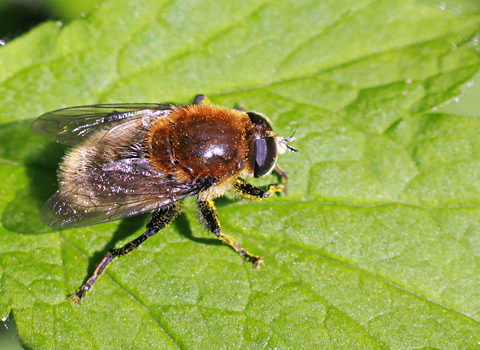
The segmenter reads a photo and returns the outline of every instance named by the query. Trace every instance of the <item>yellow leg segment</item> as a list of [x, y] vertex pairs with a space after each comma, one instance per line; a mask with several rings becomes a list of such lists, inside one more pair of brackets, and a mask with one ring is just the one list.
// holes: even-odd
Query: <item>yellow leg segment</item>
[[198, 201], [198, 206], [200, 210], [205, 224], [210, 231], [214, 234], [224, 243], [228, 245], [234, 249], [237, 253], [248, 261], [252, 262], [254, 267], [258, 268], [261, 263], [263, 262], [263, 258], [253, 255], [249, 253], [243, 248], [231, 237], [222, 233], [215, 206], [213, 200], [206, 200], [204, 201]]
[[284, 183], [272, 184], [267, 187], [267, 191], [254, 186], [242, 179], [238, 178], [234, 186], [234, 190], [243, 198], [256, 200], [257, 199], [264, 199], [270, 197], [275, 193], [279, 192], [284, 194], [286, 190], [286, 184]]

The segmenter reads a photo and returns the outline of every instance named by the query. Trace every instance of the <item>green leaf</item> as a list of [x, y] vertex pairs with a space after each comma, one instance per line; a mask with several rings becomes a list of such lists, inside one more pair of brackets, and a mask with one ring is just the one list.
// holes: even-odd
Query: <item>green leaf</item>
[[[478, 266], [480, 248], [480, 120], [472, 117], [433, 113], [436, 107], [460, 93], [462, 87], [480, 68], [480, 10], [438, 7], [429, 1], [400, 0], [322, 1], [215, 1], [107, 0], [91, 14], [66, 26], [47, 22], [0, 49], [0, 174], [3, 180], [0, 184], [0, 311], [4, 319], [13, 311], [22, 344], [28, 348], [62, 349], [245, 348], [411, 349], [480, 349], [480, 276]], [[233, 107], [237, 102], [269, 116], [278, 134], [295, 135], [300, 153], [281, 155], [279, 165], [289, 172], [289, 194], [256, 203], [229, 198], [217, 200], [222, 228], [248, 250], [265, 258], [265, 264], [258, 271], [206, 232], [198, 222], [192, 201], [187, 201], [185, 214], [133, 253], [114, 262], [80, 307], [66, 298], [85, 281], [110, 247], [119, 247], [142, 233], [147, 216], [84, 228], [55, 231], [37, 217], [44, 202], [55, 192], [56, 168], [66, 148], [30, 134], [29, 122], [42, 113], [62, 107], [107, 102], [187, 102], [197, 93], [207, 94], [215, 104]], [[276, 181], [275, 175], [253, 182], [261, 185]]]

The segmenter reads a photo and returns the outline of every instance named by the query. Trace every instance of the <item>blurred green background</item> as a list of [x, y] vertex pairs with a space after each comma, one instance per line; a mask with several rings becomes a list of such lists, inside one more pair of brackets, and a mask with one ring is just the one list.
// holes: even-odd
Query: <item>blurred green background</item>
[[[86, 16], [105, 0], [0, 0], [0, 43], [7, 43], [17, 37], [30, 30], [38, 24], [48, 20], [59, 21], [66, 24], [81, 16]], [[460, 96], [442, 106], [437, 108], [436, 111], [446, 113], [474, 117], [480, 117], [480, 73], [471, 82], [465, 86], [464, 93]], [[450, 0], [446, 1], [420, 0], [418, 1], [434, 6], [439, 6], [447, 11], [474, 13], [480, 13], [480, 0]], [[14, 320], [12, 314], [9, 319], [0, 323], [0, 350], [23, 349], [19, 344]]]

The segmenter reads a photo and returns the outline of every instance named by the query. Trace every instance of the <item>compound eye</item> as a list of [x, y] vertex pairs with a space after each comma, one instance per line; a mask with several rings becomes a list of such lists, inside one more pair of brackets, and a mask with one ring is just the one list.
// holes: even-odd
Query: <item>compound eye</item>
[[247, 113], [252, 123], [257, 127], [264, 130], [272, 130], [270, 123], [266, 117], [258, 113], [253, 112], [249, 112]]
[[254, 165], [254, 177], [257, 178], [261, 177], [270, 172], [273, 168], [275, 166], [277, 155], [276, 140], [272, 137], [268, 137], [266, 138], [260, 138], [255, 140], [254, 143], [255, 167]]

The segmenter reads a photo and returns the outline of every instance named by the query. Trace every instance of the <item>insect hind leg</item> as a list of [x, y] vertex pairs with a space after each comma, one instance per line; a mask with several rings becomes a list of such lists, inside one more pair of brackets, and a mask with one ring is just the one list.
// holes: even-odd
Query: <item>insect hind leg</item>
[[138, 237], [120, 248], [110, 250], [104, 257], [95, 270], [93, 274], [79, 290], [69, 297], [74, 300], [78, 303], [76, 304], [81, 304], [82, 299], [93, 287], [95, 283], [113, 261], [117, 258], [130, 253], [136, 249], [146, 240], [168, 225], [177, 215], [180, 210], [181, 206], [179, 202], [177, 202], [169, 206], [155, 210], [152, 214], [152, 216], [148, 222], [146, 231]]

